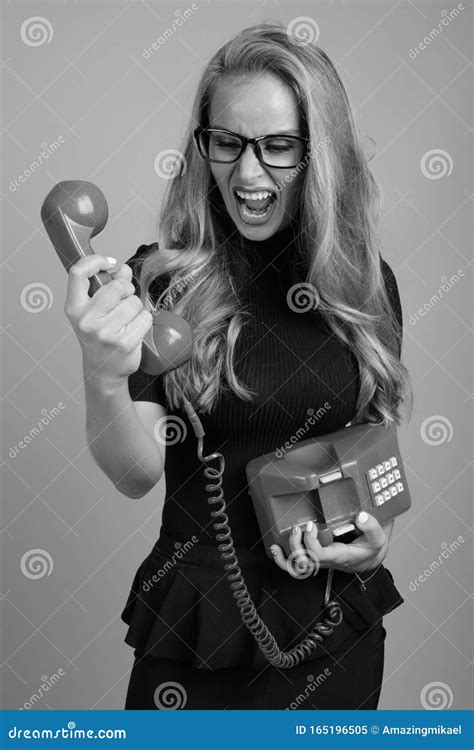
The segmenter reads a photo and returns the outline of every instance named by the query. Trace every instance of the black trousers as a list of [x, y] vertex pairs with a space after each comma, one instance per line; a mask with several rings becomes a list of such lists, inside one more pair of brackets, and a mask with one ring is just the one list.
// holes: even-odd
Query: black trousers
[[338, 709], [376, 709], [378, 705], [383, 675], [386, 630], [380, 622], [368, 631], [359, 634], [341, 650], [300, 664], [292, 669], [278, 669], [269, 664], [256, 673], [244, 668], [206, 670], [194, 668], [179, 663], [142, 655], [136, 650], [127, 693], [125, 710], [157, 710], [196, 709], [208, 710], [271, 709], [329, 710]]

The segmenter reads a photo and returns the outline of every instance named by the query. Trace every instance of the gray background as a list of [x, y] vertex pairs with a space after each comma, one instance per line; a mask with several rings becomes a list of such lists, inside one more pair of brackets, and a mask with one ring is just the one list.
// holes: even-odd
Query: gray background
[[[377, 141], [372, 166], [384, 189], [382, 232], [385, 256], [397, 276], [405, 318], [403, 355], [414, 382], [415, 407], [411, 423], [402, 425], [399, 435], [414, 504], [396, 523], [387, 561], [407, 602], [384, 620], [388, 632], [386, 666], [380, 708], [423, 708], [424, 694], [435, 704], [437, 689], [442, 706], [460, 709], [470, 706], [471, 614], [471, 488], [469, 467], [472, 451], [470, 373], [472, 193], [471, 150], [472, 81], [470, 75], [472, 17], [470, 4], [412, 59], [410, 53], [455, 5], [430, 2], [260, 3], [198, 2], [198, 10], [146, 60], [143, 53], [191, 3], [121, 2], [13, 2], [2, 4], [4, 107], [2, 196], [3, 308], [2, 468], [3, 474], [2, 595], [4, 708], [20, 708], [39, 688], [43, 680], [62, 670], [59, 681], [45, 693], [36, 708], [122, 709], [134, 652], [122, 642], [127, 627], [119, 619], [135, 571], [159, 535], [164, 483], [138, 502], [120, 495], [91, 459], [85, 443], [85, 414], [80, 347], [63, 312], [67, 278], [43, 229], [38, 211], [50, 187], [62, 179], [88, 179], [102, 188], [109, 202], [110, 223], [94, 243], [96, 251], [126, 260], [141, 243], [153, 241], [153, 225], [166, 182], [154, 169], [155, 157], [166, 149], [178, 149], [202, 68], [213, 53], [237, 30], [263, 19], [279, 19], [286, 24], [299, 16], [318, 22], [319, 44], [335, 63], [347, 87], [362, 131]], [[54, 36], [35, 47], [22, 39], [21, 24], [34, 15], [48, 19]], [[49, 562], [35, 579], [22, 572], [34, 548]], [[55, 406], [58, 412], [46, 427], [12, 457], [12, 451]], [[36, 170], [26, 172], [46, 144], [59, 140], [60, 145]], [[442, 278], [459, 273], [458, 280], [439, 293]], [[423, 583], [409, 587], [431, 565], [432, 573]], [[432, 150], [443, 152], [433, 163], [426, 154]], [[426, 304], [424, 317], [410, 318]]]

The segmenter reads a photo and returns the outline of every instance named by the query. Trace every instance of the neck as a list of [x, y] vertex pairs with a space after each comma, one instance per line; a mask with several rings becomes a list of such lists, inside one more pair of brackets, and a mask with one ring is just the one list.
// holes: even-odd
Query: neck
[[266, 239], [258, 241], [242, 237], [243, 244], [250, 257], [256, 257], [261, 259], [278, 267], [287, 261], [292, 252], [294, 242], [296, 235], [296, 227], [292, 222], [282, 229], [278, 230], [275, 234]]

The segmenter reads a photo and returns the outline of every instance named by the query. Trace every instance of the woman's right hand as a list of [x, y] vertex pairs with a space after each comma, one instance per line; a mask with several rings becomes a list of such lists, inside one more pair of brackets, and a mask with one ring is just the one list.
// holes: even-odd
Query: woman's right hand
[[[141, 359], [142, 340], [152, 324], [153, 316], [148, 312], [135, 292], [135, 288], [132, 282], [132, 269], [125, 264], [115, 271], [116, 265], [103, 256], [92, 254], [82, 258], [71, 267], [68, 274], [67, 296], [64, 307], [64, 311], [74, 330], [82, 348], [85, 379], [91, 378], [109, 384], [120, 384], [138, 369]], [[109, 271], [113, 280], [97, 290], [91, 299], [88, 294], [90, 277], [102, 270]]]

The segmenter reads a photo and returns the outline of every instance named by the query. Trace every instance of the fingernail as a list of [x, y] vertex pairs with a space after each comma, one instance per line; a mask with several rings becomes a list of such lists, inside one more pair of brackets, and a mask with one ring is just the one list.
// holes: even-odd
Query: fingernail
[[271, 545], [273, 546], [270, 546], [270, 550], [273, 556], [274, 554], [274, 557], [277, 553], [277, 547], [275, 545]]
[[367, 522], [369, 519], [369, 518], [368, 514], [364, 511], [360, 512], [358, 517], [358, 521], [363, 524]]
[[107, 261], [112, 264], [118, 263], [117, 262], [117, 260], [115, 258], [108, 256], [107, 257]]
[[306, 526], [306, 532], [310, 532], [312, 530], [313, 526], [313, 522], [311, 521], [309, 521]]
[[298, 532], [298, 526], [293, 526], [292, 529], [291, 533], [293, 536], [297, 534]]

